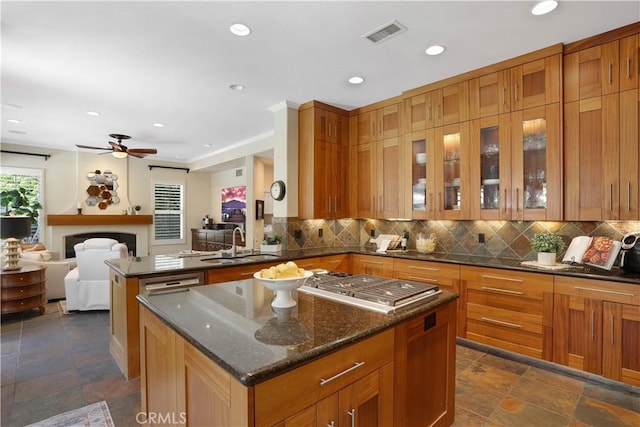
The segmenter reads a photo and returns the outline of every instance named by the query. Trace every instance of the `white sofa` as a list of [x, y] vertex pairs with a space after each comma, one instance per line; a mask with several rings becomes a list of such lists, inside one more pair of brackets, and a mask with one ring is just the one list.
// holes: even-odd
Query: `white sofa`
[[110, 306], [109, 268], [104, 261], [110, 259], [123, 258], [128, 256], [127, 246], [113, 239], [103, 238], [92, 238], [73, 246], [76, 256], [77, 267], [70, 271], [64, 279], [67, 305], [68, 311], [79, 310], [108, 310]]
[[31, 252], [23, 252], [20, 254], [19, 263], [20, 266], [31, 265], [40, 265], [46, 267], [45, 275], [46, 279], [46, 297], [48, 300], [61, 299], [65, 299], [65, 278], [68, 273], [77, 266], [75, 258], [64, 259], [60, 260], [58, 252], [40, 251], [35, 251]]

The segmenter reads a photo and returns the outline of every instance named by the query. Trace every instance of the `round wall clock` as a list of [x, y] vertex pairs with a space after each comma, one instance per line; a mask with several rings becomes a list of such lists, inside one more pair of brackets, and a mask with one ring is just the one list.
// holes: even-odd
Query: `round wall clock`
[[272, 198], [279, 201], [284, 199], [285, 193], [285, 185], [283, 181], [279, 180], [272, 182], [270, 189], [270, 193]]

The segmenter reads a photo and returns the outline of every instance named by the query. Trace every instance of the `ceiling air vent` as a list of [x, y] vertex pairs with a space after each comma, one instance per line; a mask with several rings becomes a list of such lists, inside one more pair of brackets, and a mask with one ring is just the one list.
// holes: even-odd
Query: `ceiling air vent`
[[375, 44], [380, 43], [407, 30], [408, 29], [398, 22], [394, 20], [363, 35], [362, 37], [365, 37]]
[[235, 172], [236, 177], [241, 177], [243, 175], [243, 171], [240, 167], [240, 169], [236, 169]]

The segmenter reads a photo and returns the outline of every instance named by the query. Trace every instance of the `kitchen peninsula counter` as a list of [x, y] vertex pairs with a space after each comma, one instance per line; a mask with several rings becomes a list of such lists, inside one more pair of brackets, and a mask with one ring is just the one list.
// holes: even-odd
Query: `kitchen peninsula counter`
[[[616, 266], [609, 271], [593, 267], [581, 265], [572, 266], [563, 270], [553, 270], [522, 265], [519, 259], [466, 255], [445, 254], [441, 253], [421, 254], [415, 250], [401, 251], [390, 251], [386, 253], [378, 253], [374, 250], [366, 247], [349, 246], [338, 248], [318, 248], [283, 251], [277, 254], [279, 258], [274, 258], [271, 262], [276, 264], [284, 261], [342, 254], [360, 254], [394, 258], [447, 263], [483, 267], [499, 268], [564, 276], [584, 277], [588, 278], [635, 284], [640, 284], [640, 274], [625, 272]], [[231, 267], [230, 264], [214, 265], [204, 261], [212, 256], [198, 256], [180, 257], [168, 255], [156, 255], [152, 256], [124, 258], [105, 261], [113, 270], [124, 277], [141, 277], [195, 271], [206, 271], [211, 269]], [[269, 261], [261, 260], [245, 261], [240, 265], [263, 264]]]
[[[256, 279], [245, 280], [139, 295], [140, 313], [142, 412], [183, 414], [190, 425], [278, 425], [283, 422], [294, 425], [317, 425], [330, 425], [332, 421], [345, 423], [351, 408], [371, 426], [406, 425], [406, 419], [423, 419], [428, 426], [436, 421], [443, 426], [452, 424], [455, 394], [455, 338], [458, 294], [445, 291], [431, 299], [403, 308], [392, 314], [383, 314], [300, 292], [293, 292], [297, 305], [290, 309], [271, 309], [272, 293]], [[319, 408], [335, 399], [335, 411], [330, 415]], [[416, 404], [427, 398], [432, 404]]]

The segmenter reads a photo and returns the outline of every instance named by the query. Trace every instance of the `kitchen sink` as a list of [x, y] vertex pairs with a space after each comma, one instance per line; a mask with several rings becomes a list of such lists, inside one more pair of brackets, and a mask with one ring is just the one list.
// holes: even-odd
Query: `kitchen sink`
[[208, 258], [206, 259], [202, 259], [203, 262], [205, 262], [216, 265], [236, 264], [237, 263], [239, 259], [233, 258]]
[[245, 255], [241, 257], [247, 261], [277, 260], [282, 258], [281, 257], [277, 255], [267, 254], [252, 254], [248, 255]]

